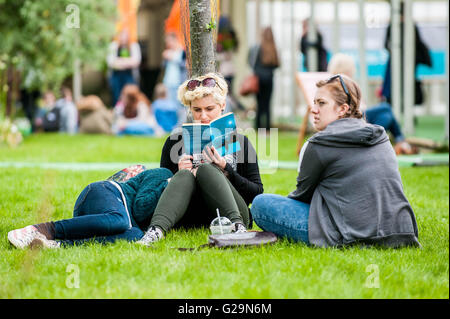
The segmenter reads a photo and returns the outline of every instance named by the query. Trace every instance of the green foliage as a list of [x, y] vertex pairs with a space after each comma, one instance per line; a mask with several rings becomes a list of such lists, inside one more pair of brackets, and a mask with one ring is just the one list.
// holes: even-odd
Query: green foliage
[[5, 145], [7, 145], [10, 147], [16, 147], [23, 141], [23, 137], [22, 134], [16, 124], [12, 122], [9, 118], [2, 118], [0, 115], [0, 148]]
[[216, 29], [217, 28], [217, 24], [215, 20], [213, 19], [211, 19], [209, 23], [205, 27], [208, 32], [210, 32]]
[[114, 33], [115, 5], [114, 1], [106, 0], [91, 1], [87, 0], [20, 0], [10, 1], [0, 0], [0, 30], [2, 30], [2, 41], [0, 41], [0, 54], [7, 57], [7, 60], [18, 59], [17, 68], [21, 71], [25, 86], [29, 88], [57, 88], [65, 78], [72, 74], [74, 62], [77, 58], [83, 63], [88, 64], [97, 69], [105, 59], [108, 45], [112, 39]]

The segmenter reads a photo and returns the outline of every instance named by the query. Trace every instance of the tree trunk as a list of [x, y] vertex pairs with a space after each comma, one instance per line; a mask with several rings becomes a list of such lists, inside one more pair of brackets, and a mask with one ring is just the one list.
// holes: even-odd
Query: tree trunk
[[190, 38], [191, 46], [192, 72], [192, 77], [203, 75], [207, 73], [214, 72], [216, 71], [215, 55], [215, 51], [213, 37], [214, 32], [216, 32], [216, 22], [211, 20], [211, 9], [210, 0], [189, 0], [190, 22]]
[[81, 70], [81, 66], [80, 59], [76, 58], [74, 62], [73, 81], [73, 85], [72, 89], [73, 93], [73, 99], [75, 103], [79, 102], [80, 99], [82, 95], [82, 85]]
[[12, 112], [13, 100], [14, 88], [13, 83], [14, 85], [14, 70], [13, 68], [10, 64], [7, 68], [6, 77], [6, 83], [8, 88], [6, 94], [6, 104], [5, 115], [7, 118], [11, 118]]

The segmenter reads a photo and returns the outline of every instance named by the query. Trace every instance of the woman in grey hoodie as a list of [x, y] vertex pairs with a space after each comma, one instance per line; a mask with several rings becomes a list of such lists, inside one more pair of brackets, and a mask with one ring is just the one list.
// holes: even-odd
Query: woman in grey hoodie
[[305, 143], [301, 151], [299, 161], [299, 172], [296, 189], [286, 197], [273, 194], [261, 194], [254, 199], [251, 210], [255, 223], [264, 230], [273, 232], [279, 236], [321, 247], [340, 246], [355, 244], [389, 246], [387, 247], [420, 246], [416, 221], [412, 208], [404, 194], [395, 154], [383, 127], [366, 123], [360, 110], [361, 91], [357, 84], [347, 76], [335, 75], [329, 79], [315, 84], [318, 88], [311, 111], [314, 116], [314, 125], [318, 132]]

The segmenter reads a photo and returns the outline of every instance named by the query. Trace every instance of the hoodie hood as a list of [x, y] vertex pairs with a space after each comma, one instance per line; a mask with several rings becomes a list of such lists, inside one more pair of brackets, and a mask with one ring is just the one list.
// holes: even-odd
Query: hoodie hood
[[348, 118], [344, 118], [335, 121], [329, 124], [326, 129], [313, 135], [309, 140], [310, 143], [315, 143], [320, 145], [336, 147], [362, 147], [371, 146], [388, 141], [390, 141], [383, 127], [378, 125], [369, 124], [364, 119]]

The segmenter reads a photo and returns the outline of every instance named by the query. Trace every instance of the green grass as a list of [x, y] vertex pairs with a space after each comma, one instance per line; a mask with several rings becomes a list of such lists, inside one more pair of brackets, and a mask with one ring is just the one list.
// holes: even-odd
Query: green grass
[[415, 132], [414, 136], [431, 139], [437, 142], [442, 142], [445, 136], [445, 116], [419, 116], [416, 123], [415, 128]]
[[[23, 143], [16, 148], [10, 149], [5, 146], [0, 144], [0, 162], [11, 162], [15, 161], [24, 162], [84, 162], [88, 163], [99, 162], [138, 163], [159, 162], [162, 148], [167, 137], [155, 138], [126, 136], [122, 137], [115, 137], [103, 135], [77, 135], [71, 136], [69, 135], [48, 133], [31, 135], [25, 139]], [[261, 154], [261, 157], [266, 158], [270, 156], [275, 157], [281, 160], [295, 161], [299, 158], [296, 155], [297, 133], [282, 133], [282, 138], [278, 139], [278, 143], [277, 152], [270, 154], [269, 139], [267, 138], [266, 154]], [[260, 140], [256, 138], [250, 138], [255, 148], [262, 147], [264, 140]]]
[[[177, 251], [175, 247], [196, 247], [207, 242], [208, 230], [170, 231], [166, 239], [148, 248], [124, 242], [105, 246], [95, 244], [59, 250], [18, 250], [11, 247], [5, 236], [9, 230], [42, 221], [70, 218], [75, 200], [84, 186], [111, 175], [115, 171], [78, 171], [25, 168], [0, 168], [0, 298], [449, 298], [449, 167], [422, 167], [418, 168], [400, 168], [405, 191], [417, 217], [419, 236], [423, 249], [379, 249], [373, 248], [317, 249], [283, 240], [271, 246], [248, 249], [206, 249], [195, 251]], [[137, 163], [158, 161], [164, 139], [94, 136], [77, 136], [71, 137], [50, 134], [28, 137], [24, 144], [13, 150], [0, 147], [0, 162], [22, 161], [51, 162], [112, 162]], [[262, 175], [265, 192], [286, 195], [295, 187], [296, 170], [279, 170], [274, 174]], [[282, 160], [295, 160], [296, 134], [280, 134], [278, 158]], [[379, 277], [379, 288], [367, 288], [377, 272]], [[78, 272], [79, 288], [71, 288]]]

